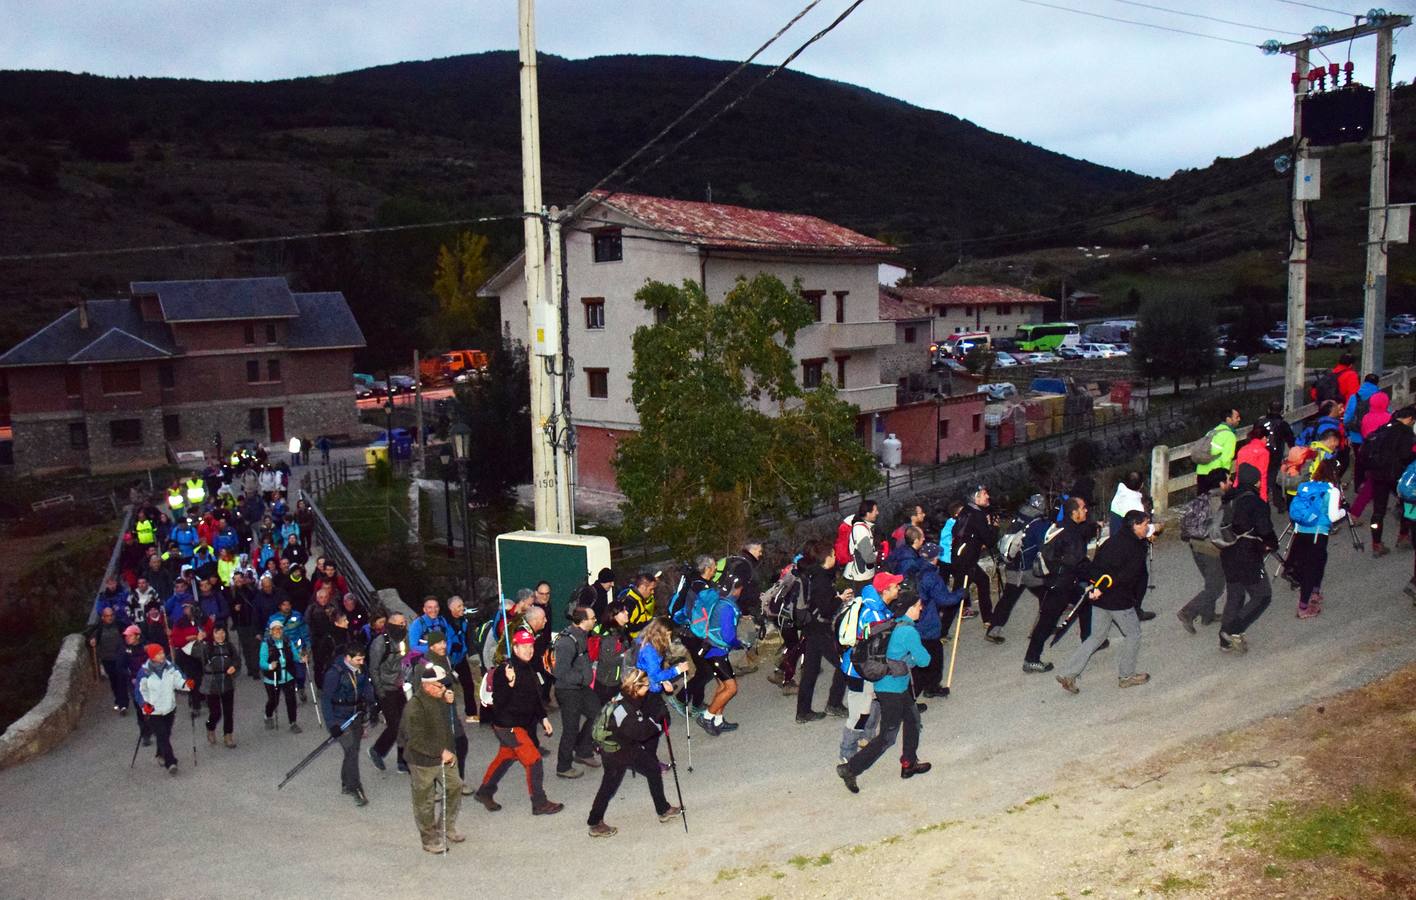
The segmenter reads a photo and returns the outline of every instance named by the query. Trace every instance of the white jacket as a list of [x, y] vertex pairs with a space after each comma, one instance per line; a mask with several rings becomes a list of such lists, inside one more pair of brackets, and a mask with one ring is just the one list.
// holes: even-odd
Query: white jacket
[[[869, 522], [858, 520], [853, 523], [850, 534], [851, 558], [844, 569], [844, 578], [853, 581], [863, 581], [872, 579], [875, 574], [875, 564], [878, 558], [873, 536], [873, 528]], [[857, 558], [864, 560], [866, 564], [862, 566], [857, 565]]]
[[140, 670], [138, 678], [139, 693], [144, 703], [153, 706], [153, 715], [167, 715], [175, 710], [177, 703], [176, 695], [178, 688], [184, 684], [184, 679], [173, 662], [167, 661], [160, 673], [154, 671], [153, 664], [150, 660]]

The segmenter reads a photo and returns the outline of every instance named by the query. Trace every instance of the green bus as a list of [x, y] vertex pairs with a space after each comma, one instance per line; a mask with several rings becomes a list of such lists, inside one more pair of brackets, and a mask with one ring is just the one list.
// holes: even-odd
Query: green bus
[[[1075, 323], [1065, 322], [1026, 324], [1018, 326], [1014, 339], [1020, 352], [1037, 352], [1054, 351], [1065, 343], [1077, 343], [1080, 337], [1080, 327]], [[1078, 340], [1066, 341], [1069, 336], [1076, 336]]]

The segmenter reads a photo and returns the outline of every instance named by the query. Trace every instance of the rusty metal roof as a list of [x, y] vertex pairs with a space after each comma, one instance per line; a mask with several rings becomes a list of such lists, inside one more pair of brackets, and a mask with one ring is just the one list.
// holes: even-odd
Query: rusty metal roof
[[1055, 303], [1053, 299], [1009, 286], [995, 285], [970, 285], [966, 286], [899, 287], [881, 287], [882, 299], [887, 293], [897, 299], [932, 308], [943, 306], [965, 307], [1006, 304], [1037, 305]]

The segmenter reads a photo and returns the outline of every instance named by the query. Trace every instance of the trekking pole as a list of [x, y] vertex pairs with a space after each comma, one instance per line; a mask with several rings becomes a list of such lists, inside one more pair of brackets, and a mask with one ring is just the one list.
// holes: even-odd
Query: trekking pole
[[189, 716], [189, 721], [191, 726], [193, 759], [193, 767], [197, 768], [197, 739], [195, 727], [196, 717], [194, 716]]
[[1348, 525], [1354, 551], [1359, 553], [1364, 552], [1365, 547], [1359, 536], [1351, 515], [1346, 515], [1346, 520]]
[[325, 724], [323, 719], [321, 707], [314, 684], [314, 673], [312, 668], [310, 655], [306, 655], [305, 662], [307, 673], [307, 685], [311, 699], [317, 718], [318, 722], [323, 728]]
[[285, 775], [284, 779], [276, 785], [279, 790], [331, 745], [337, 741], [359, 716], [357, 709], [339, 728], [336, 735], [329, 736]]
[[686, 834], [688, 833], [685, 808], [676, 763], [676, 759], [672, 747], [670, 721], [667, 715], [662, 724], [670, 760], [671, 771], [674, 777], [677, 797], [680, 810], [680, 815], [683, 820], [684, 829]]
[[950, 694], [960, 636], [962, 629], [962, 623], [964, 603], [967, 596], [968, 580], [966, 576], [963, 581], [963, 590], [964, 594], [960, 599], [956, 619], [949, 666], [945, 685], [942, 689], [943, 696], [947, 698]]
[[1111, 587], [1113, 583], [1111, 576], [1103, 574], [1093, 582], [1088, 582], [1081, 595], [1075, 604], [1072, 610], [1057, 629], [1048, 646], [1055, 646], [1061, 639], [1079, 615], [1085, 604], [1090, 602], [1087, 595], [1091, 589], [1098, 589], [1103, 590]]
[[[139, 735], [130, 764], [130, 770], [134, 768], [137, 756], [142, 745], [144, 735], [141, 726]], [[139, 707], [138, 714], [141, 718], [146, 718], [146, 716]]]
[[439, 777], [440, 789], [440, 797], [442, 845], [442, 854], [445, 858], [448, 852], [447, 831], [447, 813], [446, 806], [447, 802], [446, 783], [446, 763], [440, 761], [440, 773]]

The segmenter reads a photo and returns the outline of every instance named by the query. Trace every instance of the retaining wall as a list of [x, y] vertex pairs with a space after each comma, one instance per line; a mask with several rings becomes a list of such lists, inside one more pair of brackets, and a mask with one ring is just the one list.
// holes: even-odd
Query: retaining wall
[[9, 726], [0, 738], [0, 769], [18, 765], [45, 753], [62, 743], [77, 726], [84, 711], [88, 690], [95, 682], [86, 640], [79, 634], [70, 634], [63, 640], [50, 676], [45, 695], [39, 704]]

